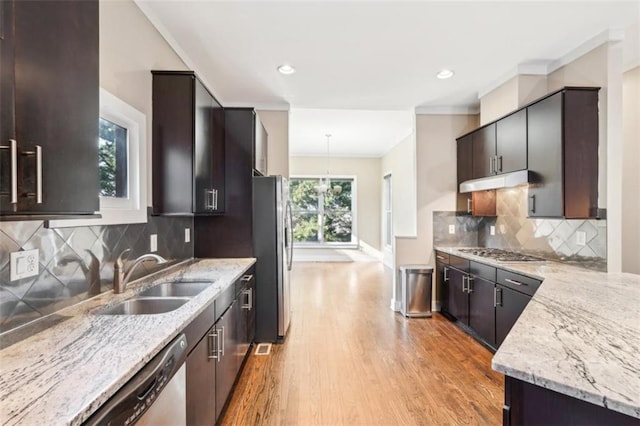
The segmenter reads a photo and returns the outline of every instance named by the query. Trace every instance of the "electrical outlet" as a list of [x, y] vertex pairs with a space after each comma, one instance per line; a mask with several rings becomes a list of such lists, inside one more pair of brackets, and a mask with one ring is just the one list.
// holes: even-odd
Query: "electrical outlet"
[[156, 252], [157, 250], [157, 234], [151, 234], [150, 237], [150, 252]]
[[20, 251], [11, 253], [10, 258], [11, 265], [10, 266], [10, 279], [13, 281], [29, 277], [38, 275], [39, 271], [39, 249], [34, 249], [32, 250]]
[[185, 243], [189, 243], [191, 241], [190, 234], [190, 228], [185, 228], [184, 233], [184, 241]]
[[490, 226], [490, 235], [493, 236], [495, 235], [496, 231], [496, 230], [495, 226], [491, 225], [493, 226]]
[[585, 246], [586, 244], [586, 232], [582, 231], [576, 231], [576, 245], [581, 246]]
[[455, 225], [449, 225], [449, 234], [455, 234]]

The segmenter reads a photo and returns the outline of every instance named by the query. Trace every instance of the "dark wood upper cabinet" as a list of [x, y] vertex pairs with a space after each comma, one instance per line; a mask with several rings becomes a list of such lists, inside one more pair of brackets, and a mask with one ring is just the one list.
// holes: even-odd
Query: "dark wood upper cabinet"
[[80, 1], [0, 1], [2, 25], [0, 29], [0, 69], [1, 73], [0, 94], [0, 143], [1, 148], [0, 214], [6, 219], [13, 215], [32, 215], [43, 216], [73, 214], [94, 214], [99, 208], [98, 159], [99, 83], [99, 13], [97, 0]]
[[173, 71], [152, 71], [153, 79], [153, 214], [172, 215], [215, 215], [224, 213], [225, 205], [224, 110], [193, 72]]
[[472, 168], [473, 142], [472, 135], [470, 134], [457, 140], [457, 184], [456, 188], [457, 196], [457, 204], [456, 211], [468, 213], [472, 213], [472, 193], [459, 193], [459, 187], [460, 183], [472, 179]]
[[254, 169], [260, 174], [264, 176], [268, 175], [267, 153], [268, 155], [268, 135], [257, 113], [255, 116], [255, 130]]
[[514, 113], [496, 122], [496, 159], [494, 162], [494, 171], [498, 174], [527, 169], [527, 111], [525, 109]]
[[475, 179], [489, 176], [494, 174], [494, 166], [493, 166], [496, 156], [496, 123], [492, 123], [484, 127], [483, 127], [472, 133], [473, 140], [472, 167], [472, 178]]
[[534, 183], [529, 186], [528, 215], [534, 217], [597, 218], [598, 213], [598, 88], [566, 88], [528, 107], [528, 169], [533, 173]]

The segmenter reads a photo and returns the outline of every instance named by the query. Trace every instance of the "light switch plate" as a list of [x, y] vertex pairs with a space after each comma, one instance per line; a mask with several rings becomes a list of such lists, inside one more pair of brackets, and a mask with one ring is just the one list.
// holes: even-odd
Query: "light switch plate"
[[190, 228], [185, 228], [184, 242], [187, 243], [189, 243], [191, 241], [190, 234]]
[[493, 226], [490, 226], [490, 235], [493, 236], [495, 235], [496, 231], [496, 230], [495, 226], [491, 225]]
[[449, 225], [449, 234], [455, 234], [455, 225]]
[[39, 249], [34, 249], [30, 250], [16, 252], [12, 252], [10, 256], [11, 260], [10, 271], [10, 279], [13, 281], [38, 275], [39, 271]]
[[582, 231], [576, 231], [576, 245], [581, 246], [585, 246], [586, 244], [586, 232]]
[[157, 234], [151, 234], [150, 237], [150, 252], [156, 252], [157, 250]]

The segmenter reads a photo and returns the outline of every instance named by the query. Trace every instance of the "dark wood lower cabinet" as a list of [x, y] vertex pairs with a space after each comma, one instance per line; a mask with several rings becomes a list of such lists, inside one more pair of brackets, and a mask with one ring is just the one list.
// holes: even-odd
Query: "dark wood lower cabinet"
[[479, 277], [472, 277], [470, 281], [469, 304], [469, 326], [487, 343], [495, 348], [495, 329], [496, 323], [494, 305], [494, 283]]
[[466, 273], [454, 268], [448, 267], [448, 277], [447, 312], [461, 322], [468, 325], [469, 321], [469, 301], [468, 294], [464, 289], [465, 282], [467, 275]]
[[573, 426], [582, 425], [613, 425], [620, 426], [640, 424], [640, 420], [636, 418], [547, 389], [511, 377], [505, 376], [505, 404], [503, 410], [503, 426], [553, 425]]
[[531, 299], [531, 296], [518, 292], [498, 284], [496, 286], [496, 297], [497, 301], [495, 309], [496, 333], [496, 347], [500, 346], [515, 323]]
[[187, 408], [187, 424], [196, 426], [205, 425], [211, 425], [215, 424], [216, 418], [216, 389], [215, 385], [216, 381], [216, 368], [217, 360], [212, 358], [211, 356], [215, 348], [213, 338], [208, 336], [214, 332], [213, 329], [208, 331], [189, 355], [187, 359], [186, 368], [186, 381], [188, 385], [186, 390]]
[[220, 359], [217, 368], [215, 385], [216, 405], [216, 418], [219, 418], [221, 414], [234, 383], [238, 368], [236, 353], [235, 326], [236, 326], [235, 311], [238, 305], [235, 301], [228, 309], [224, 315], [219, 319], [216, 325], [217, 332], [220, 336], [221, 347], [219, 353]]

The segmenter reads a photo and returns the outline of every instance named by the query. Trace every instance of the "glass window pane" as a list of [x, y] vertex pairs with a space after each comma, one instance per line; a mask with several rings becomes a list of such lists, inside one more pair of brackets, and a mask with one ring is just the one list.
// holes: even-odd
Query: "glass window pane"
[[325, 210], [330, 211], [341, 210], [339, 211], [351, 210], [352, 206], [352, 180], [341, 180], [331, 179], [330, 182], [329, 187], [324, 197], [324, 204]]
[[99, 166], [100, 196], [107, 197], [128, 198], [127, 155], [127, 129], [100, 117], [99, 122]]
[[325, 213], [324, 236], [324, 240], [327, 242], [352, 242], [352, 215], [350, 211], [345, 211], [343, 212], [329, 212]]
[[319, 219], [317, 213], [293, 212], [293, 242], [318, 242], [318, 225]]
[[318, 194], [316, 190], [318, 183], [318, 179], [291, 179], [289, 184], [290, 200], [293, 210], [298, 210], [317, 211], [318, 207]]

